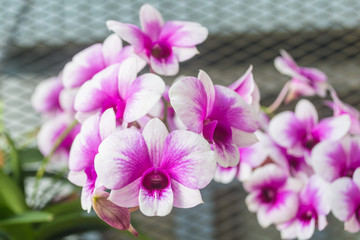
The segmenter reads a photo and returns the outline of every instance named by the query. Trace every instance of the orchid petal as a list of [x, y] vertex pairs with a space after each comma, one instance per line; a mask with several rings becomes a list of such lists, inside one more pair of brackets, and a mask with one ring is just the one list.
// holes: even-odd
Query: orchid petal
[[105, 68], [105, 65], [102, 53], [102, 44], [98, 43], [91, 46], [83, 50], [74, 56], [71, 62], [68, 63], [64, 68], [62, 76], [63, 83], [66, 88], [72, 88], [81, 86], [85, 82], [91, 79], [94, 75], [100, 71]]
[[189, 131], [178, 130], [170, 133], [166, 139], [163, 149], [163, 155], [161, 165], [161, 167], [165, 169], [171, 178], [177, 181], [187, 187], [195, 189], [201, 189], [208, 185], [214, 176], [216, 165], [214, 155], [208, 142], [201, 136]]
[[112, 133], [115, 132], [116, 128], [116, 118], [114, 110], [111, 108], [109, 109], [107, 109], [101, 116], [99, 123], [99, 131], [100, 139], [103, 140]]
[[219, 182], [224, 184], [228, 184], [229, 183], [234, 179], [236, 175], [238, 170], [238, 166], [232, 167], [230, 167], [224, 168], [219, 165], [217, 165], [216, 172], [215, 171], [214, 181]]
[[98, 175], [99, 181], [104, 184], [104, 186], [110, 189], [119, 189], [124, 187], [142, 176], [143, 172], [147, 169], [151, 167], [151, 162], [150, 162], [146, 144], [142, 136], [138, 131], [131, 129], [123, 129], [125, 130], [118, 131], [107, 137], [99, 146], [99, 152], [96, 156], [95, 161], [95, 169]]
[[152, 41], [157, 41], [164, 23], [164, 21], [161, 15], [157, 9], [148, 4], [144, 4], [140, 9], [140, 21], [141, 27], [144, 33], [151, 38]]
[[285, 75], [291, 76], [291, 77], [295, 75], [299, 69], [299, 68], [296, 63], [293, 59], [285, 50], [281, 50], [280, 52], [282, 56], [280, 57], [275, 58], [274, 64], [277, 70], [281, 73]]
[[59, 101], [61, 108], [65, 111], [69, 112], [73, 112], [75, 111], [74, 106], [75, 99], [78, 92], [78, 88], [70, 88], [66, 89], [63, 89], [60, 93], [59, 97]]
[[303, 99], [297, 103], [295, 110], [295, 115], [296, 117], [302, 124], [306, 129], [308, 133], [317, 123], [318, 121], [318, 115], [316, 110], [314, 106], [310, 101]]
[[171, 179], [171, 184], [174, 197], [173, 207], [184, 208], [191, 208], [203, 203], [203, 201], [199, 190], [195, 189], [192, 189], [187, 187], [173, 179]]
[[104, 41], [102, 47], [102, 52], [105, 64], [108, 66], [110, 65], [118, 62], [119, 54], [122, 50], [123, 49], [123, 45], [121, 39], [115, 34], [110, 34]]
[[203, 85], [197, 78], [191, 77], [186, 77], [174, 83], [171, 87], [169, 91], [169, 96], [171, 104], [175, 111], [178, 115], [180, 119], [187, 127], [191, 131], [197, 133], [201, 133], [203, 129], [203, 121], [205, 118], [207, 106], [207, 98], [205, 90]]
[[31, 101], [33, 107], [37, 112], [41, 112], [41, 113], [59, 109], [59, 95], [63, 88], [63, 87], [62, 83], [58, 77], [53, 77], [41, 82], [36, 88], [35, 91], [32, 96]]
[[218, 164], [223, 167], [232, 167], [236, 166], [239, 162], [240, 158], [238, 147], [234, 144], [230, 142], [223, 142], [215, 141], [213, 144], [214, 150], [216, 154], [216, 159]]
[[341, 115], [341, 116], [329, 118], [326, 118], [320, 121], [318, 125], [317, 125], [312, 129], [311, 133], [315, 139], [322, 140], [326, 139], [333, 140], [338, 140], [344, 136], [346, 135], [349, 130], [351, 125], [351, 123], [350, 119], [348, 115]]
[[120, 65], [118, 73], [118, 90], [120, 94], [120, 96], [124, 98], [126, 96], [129, 89], [136, 78], [137, 74], [136, 58], [129, 58], [122, 62]]
[[181, 62], [188, 60], [195, 56], [197, 54], [199, 54], [199, 52], [197, 48], [195, 47], [172, 47], [172, 50], [178, 61]]
[[251, 133], [239, 130], [239, 129], [232, 128], [231, 130], [232, 132], [232, 141], [238, 148], [247, 147], [259, 142], [259, 141], [255, 133]]
[[354, 214], [349, 220], [345, 222], [344, 227], [345, 230], [350, 232], [355, 233], [359, 231], [360, 229], [360, 224], [357, 216]]
[[111, 20], [110, 20], [106, 22], [108, 29], [114, 32], [122, 39], [129, 43], [134, 47], [136, 51], [143, 51], [144, 47], [150, 43], [152, 43], [151, 42], [150, 38], [143, 33], [136, 25], [130, 24], [126, 24], [119, 22]]
[[120, 189], [114, 190], [111, 191], [109, 198], [110, 201], [118, 205], [119, 206], [129, 208], [135, 207], [139, 205], [139, 194], [141, 181], [141, 177], [138, 178], [124, 187]]
[[177, 74], [179, 70], [179, 63], [177, 57], [172, 53], [171, 55], [166, 58], [157, 58], [151, 55], [150, 58], [150, 65], [153, 71], [158, 74], [168, 76], [173, 76]]
[[331, 182], [342, 176], [346, 168], [346, 164], [347, 158], [346, 153], [343, 148], [341, 143], [336, 141], [331, 141], [323, 141], [319, 143], [313, 148], [311, 156], [311, 163], [315, 173], [322, 177], [325, 181]]
[[74, 184], [78, 186], [83, 186], [85, 185], [87, 180], [87, 176], [85, 172], [83, 171], [74, 171], [70, 170], [68, 176], [68, 180]]
[[202, 83], [204, 87], [205, 93], [206, 91], [207, 106], [206, 115], [208, 116], [211, 112], [213, 108], [215, 99], [215, 91], [214, 86], [211, 79], [207, 73], [201, 70], [200, 69], [198, 76], [198, 78]]
[[213, 108], [211, 113], [209, 117], [211, 119], [223, 121], [224, 123], [228, 124], [232, 127], [248, 132], [253, 132], [257, 130], [259, 125], [256, 113], [253, 108], [249, 105], [236, 93], [232, 90], [223, 86], [215, 85], [215, 99]]
[[298, 239], [309, 239], [313, 236], [315, 229], [315, 218], [310, 218], [312, 219], [308, 222], [302, 222], [298, 221], [296, 225], [297, 228], [296, 229]]
[[135, 79], [133, 83], [126, 94], [126, 105], [123, 118], [125, 122], [131, 122], [136, 120], [140, 118], [150, 111], [158, 102], [162, 95], [165, 89], [165, 85], [162, 79], [158, 76], [154, 74], [148, 73], [142, 75]]
[[142, 186], [141, 186], [139, 194], [139, 204], [140, 210], [144, 215], [149, 216], [164, 216], [168, 215], [171, 211], [173, 206], [174, 199], [173, 192], [171, 188], [171, 184], [170, 184], [165, 188], [163, 189], [149, 190]]
[[157, 118], [154, 118], [147, 123], [143, 130], [142, 134], [143, 136], [148, 149], [149, 155], [154, 167], [159, 167], [162, 159], [163, 147], [166, 139], [169, 133], [166, 127], [162, 121]]
[[255, 83], [252, 72], [252, 70], [253, 68], [251, 64], [249, 67], [243, 76], [242, 76], [228, 87], [233, 90], [238, 94], [249, 104], [251, 104], [251, 102], [247, 101], [250, 95], [251, 98], [251, 95], [255, 88]]
[[203, 42], [207, 38], [208, 34], [208, 29], [199, 24], [194, 22], [182, 21], [167, 21], [164, 25], [160, 35], [159, 39], [165, 40], [174, 46], [179, 47], [192, 47]]

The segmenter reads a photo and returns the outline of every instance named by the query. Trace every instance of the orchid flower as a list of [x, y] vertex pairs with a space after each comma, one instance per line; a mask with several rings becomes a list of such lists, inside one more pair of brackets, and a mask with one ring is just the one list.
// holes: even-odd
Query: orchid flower
[[91, 79], [97, 73], [109, 66], [113, 64], [120, 63], [126, 59], [130, 57], [136, 58], [136, 63], [139, 71], [144, 67], [146, 63], [141, 59], [135, 55], [131, 46], [122, 47], [122, 42], [120, 38], [114, 34], [112, 34], [106, 38], [102, 44], [100, 43], [95, 44], [83, 50], [75, 55], [70, 62], [66, 64], [63, 71], [62, 80], [65, 88], [77, 88], [87, 81]]
[[293, 218], [286, 222], [277, 225], [277, 229], [281, 231], [281, 237], [284, 239], [291, 239], [295, 238], [302, 239], [310, 239], [313, 235], [316, 227], [321, 231], [327, 226], [327, 222], [326, 217], [330, 212], [330, 206], [327, 197], [328, 189], [329, 185], [316, 175], [315, 175], [310, 178], [304, 188], [300, 191], [299, 196], [299, 204], [298, 208], [297, 213]]
[[341, 221], [345, 222], [345, 230], [352, 232], [358, 232], [360, 229], [360, 221], [359, 217], [360, 213], [359, 208], [360, 210], [360, 168], [355, 170], [352, 178], [346, 177], [342, 177], [336, 180], [331, 184], [329, 194], [329, 198], [332, 214]]
[[304, 156], [306, 161], [308, 162], [312, 148], [318, 143], [326, 139], [331, 140], [339, 140], [347, 133], [350, 127], [350, 118], [346, 115], [335, 117], [325, 118], [318, 122], [318, 115], [314, 106], [307, 100], [301, 99], [296, 106], [295, 112], [287, 111], [281, 113], [275, 116], [271, 121], [269, 127], [269, 134], [274, 141], [281, 146], [287, 149], [288, 154], [295, 156]]
[[243, 76], [242, 76], [228, 87], [233, 90], [241, 96], [244, 100], [248, 104], [253, 106], [256, 111], [260, 111], [260, 92], [258, 87], [255, 81], [254, 80], [252, 72], [253, 67], [251, 66], [250, 66]]
[[268, 227], [273, 223], [275, 224], [282, 223], [291, 219], [296, 215], [299, 204], [298, 195], [301, 185], [297, 180], [290, 178], [286, 171], [274, 164], [268, 164], [256, 169], [248, 180], [244, 182], [244, 187], [246, 191], [250, 193], [246, 198], [246, 203], [250, 212], [257, 212], [257, 218], [260, 225], [264, 228]]
[[354, 172], [360, 165], [360, 137], [347, 137], [339, 141], [324, 141], [315, 146], [312, 153], [311, 158], [311, 163], [316, 174], [320, 176], [325, 180], [329, 182], [332, 182], [338, 178], [347, 176], [352, 177]]
[[49, 78], [45, 80], [38, 84], [31, 98], [32, 107], [38, 112], [48, 116], [52, 116], [57, 113], [62, 112], [62, 110], [59, 99], [60, 92], [64, 89], [63, 85], [61, 81], [61, 74], [58, 76]]
[[165, 89], [165, 85], [162, 79], [155, 74], [147, 73], [137, 77], [138, 70], [135, 59], [130, 58], [125, 60], [120, 64], [113, 64], [95, 75], [92, 80], [85, 82], [81, 87], [75, 99], [75, 109], [77, 112], [76, 118], [80, 121], [82, 121], [93, 114], [98, 112], [102, 113], [109, 108], [113, 108], [115, 112], [117, 120], [121, 123], [129, 123], [137, 120], [149, 112], [160, 99]]
[[[74, 121], [73, 116], [65, 112], [63, 112], [47, 120], [41, 127], [37, 137], [39, 150], [45, 156], [49, 156], [52, 152], [55, 145], [57, 141], [62, 134]], [[53, 162], [60, 162], [64, 160], [67, 161], [68, 159], [70, 149], [74, 139], [80, 130], [80, 126], [78, 123], [62, 141], [55, 151], [52, 157]]]
[[99, 151], [95, 159], [95, 168], [99, 180], [106, 188], [111, 189], [109, 200], [120, 206], [129, 208], [139, 206], [142, 213], [148, 216], [164, 216], [170, 213], [173, 206], [181, 208], [191, 208], [203, 202], [199, 190], [208, 185], [214, 176], [216, 164], [213, 152], [208, 142], [199, 135], [185, 130], [177, 130], [169, 133], [163, 123], [159, 119], [155, 118], [148, 122], [141, 133], [134, 129], [123, 129], [114, 133], [105, 139], [99, 146]]
[[194, 22], [182, 21], [169, 21], [164, 23], [164, 21], [160, 13], [153, 7], [145, 3], [140, 10], [140, 17], [141, 29], [135, 25], [131, 24], [127, 24], [111, 20], [106, 22], [109, 30], [113, 31], [123, 39], [131, 44], [137, 54], [147, 61], [153, 71], [158, 74], [171, 76], [177, 74], [179, 70], [179, 63], [188, 60], [198, 53], [196, 45], [201, 43], [208, 37], [208, 30], [199, 24]]
[[97, 174], [94, 168], [94, 162], [95, 156], [98, 152], [98, 148], [101, 142], [108, 136], [116, 130], [116, 118], [113, 109], [108, 109], [100, 116], [100, 114], [96, 114], [85, 120], [81, 127], [81, 131], [75, 138], [70, 151], [69, 158], [69, 167], [70, 171], [68, 177], [71, 182], [82, 187], [81, 200], [82, 208], [90, 213], [91, 207], [91, 202], [92, 196], [96, 188], [101, 188], [102, 184], [97, 179]]
[[170, 103], [181, 120], [190, 131], [201, 134], [211, 143], [213, 148], [216, 153], [217, 162], [223, 167], [236, 166], [239, 162], [240, 157], [238, 148], [248, 146], [258, 141], [254, 133], [258, 128], [257, 115], [253, 108], [244, 101], [237, 93], [230, 89], [219, 85], [214, 86], [210, 78], [204, 71], [200, 71], [198, 78], [192, 77], [185, 77], [173, 84], [169, 91]]
[[300, 67], [293, 59], [285, 50], [280, 50], [281, 57], [277, 57], [274, 62], [275, 66], [279, 72], [292, 78], [288, 85], [289, 89], [286, 101], [288, 102], [299, 97], [304, 96], [309, 96], [318, 95], [325, 98], [327, 87], [327, 76], [323, 72], [319, 70], [314, 68]]

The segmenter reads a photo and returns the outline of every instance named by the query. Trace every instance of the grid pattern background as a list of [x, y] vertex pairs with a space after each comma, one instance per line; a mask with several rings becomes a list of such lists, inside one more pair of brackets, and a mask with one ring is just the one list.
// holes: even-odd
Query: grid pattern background
[[[330, 82], [337, 90], [342, 100], [360, 109], [360, 70], [359, 66], [360, 54], [360, 0], [338, 0], [334, 1], [320, 0], [261, 0], [257, 1], [243, 0], [190, 0], [178, 1], [165, 0], [161, 1], [146, 1], [159, 9], [165, 20], [186, 20], [198, 22], [209, 28], [210, 34], [206, 42], [199, 46], [200, 54], [191, 60], [181, 64], [181, 75], [197, 75], [199, 69], [205, 70], [211, 77], [215, 83], [227, 85], [239, 78], [246, 70], [251, 63], [254, 67], [254, 77], [260, 88], [263, 105], [269, 105], [287, 79], [279, 74], [273, 66], [273, 60], [279, 53], [279, 49], [285, 49], [294, 57], [301, 66], [309, 66], [318, 68], [327, 74]], [[109, 19], [138, 24], [138, 10], [145, 1], [110, 0], [105, 1], [95, 0], [0, 0], [0, 97], [5, 105], [5, 123], [10, 132], [21, 143], [21, 135], [40, 125], [40, 117], [31, 108], [30, 97], [36, 85], [41, 81], [58, 73], [74, 54], [95, 42], [102, 42], [109, 33], [105, 26], [105, 21]], [[246, 194], [238, 182], [234, 182], [228, 185], [213, 183], [203, 191], [204, 204], [193, 209], [175, 209], [172, 214], [164, 218], [148, 218], [136, 213], [133, 218], [139, 229], [154, 239], [230, 239], [280, 239], [280, 234], [272, 227], [263, 230], [258, 226], [255, 214], [249, 213], [244, 203]], [[360, 235], [344, 233], [342, 224], [330, 217], [328, 226], [324, 232], [314, 234], [313, 240], [328, 239], [360, 239]], [[318, 98], [312, 99], [323, 117], [331, 112], [322, 106]], [[93, 234], [80, 236], [80, 239], [101, 239], [105, 236]], [[294, 108], [292, 104], [286, 108]]]

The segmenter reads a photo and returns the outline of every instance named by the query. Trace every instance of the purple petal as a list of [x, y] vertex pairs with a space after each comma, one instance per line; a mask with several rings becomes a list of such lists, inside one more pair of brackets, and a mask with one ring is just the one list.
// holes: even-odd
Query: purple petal
[[174, 197], [174, 201], [173, 203], [174, 207], [183, 208], [191, 208], [203, 203], [203, 201], [199, 190], [195, 189], [192, 189], [185, 186], [173, 179], [171, 179], [171, 185]]
[[203, 84], [197, 78], [191, 77], [186, 77], [174, 83], [171, 87], [169, 91], [169, 96], [171, 104], [175, 111], [178, 115], [180, 119], [187, 127], [190, 130], [197, 133], [201, 133], [203, 129], [203, 122], [205, 118], [207, 106], [207, 98], [205, 90]]
[[177, 74], [179, 70], [179, 64], [178, 60], [174, 54], [172, 52], [172, 54], [165, 58], [157, 58], [151, 55], [150, 58], [150, 65], [152, 70], [156, 73], [162, 75], [169, 76], [173, 76]]
[[251, 95], [252, 93], [255, 89], [255, 83], [252, 72], [253, 67], [251, 65], [243, 76], [242, 76], [232, 84], [228, 87], [233, 90], [238, 94], [249, 104], [251, 104]]
[[329, 200], [332, 211], [335, 217], [342, 221], [349, 221], [352, 216], [357, 214], [356, 212], [360, 204], [360, 191], [358, 187], [351, 179], [347, 177], [343, 177], [336, 180], [331, 184], [331, 188], [329, 192]]
[[137, 51], [143, 51], [145, 47], [151, 44], [151, 39], [142, 32], [136, 25], [130, 24], [126, 24], [119, 22], [111, 20], [110, 20], [106, 22], [108, 29], [116, 33], [122, 39], [126, 41], [132, 45], [135, 49]]
[[164, 21], [161, 15], [157, 9], [148, 4], [145, 4], [141, 7], [140, 12], [140, 21], [141, 27], [144, 33], [151, 38], [152, 41], [157, 41], [164, 23]]
[[149, 190], [145, 187], [141, 186], [139, 194], [139, 204], [140, 210], [144, 215], [149, 216], [164, 216], [168, 215], [171, 211], [173, 206], [174, 199], [173, 192], [171, 188], [171, 184], [169, 184], [165, 189], [153, 190]]
[[213, 108], [211, 113], [209, 117], [210, 119], [219, 120], [235, 128], [248, 132], [255, 132], [258, 128], [259, 122], [258, 124], [257, 115], [253, 108], [249, 105], [236, 93], [230, 89], [225, 87], [216, 85], [215, 88], [215, 99]]
[[104, 184], [104, 186], [110, 189], [119, 189], [124, 187], [142, 176], [143, 172], [152, 166], [150, 161], [146, 144], [141, 134], [133, 129], [123, 129], [125, 130], [118, 131], [107, 137], [99, 146], [99, 152], [96, 156], [95, 161], [95, 169], [98, 175], [99, 181]]
[[172, 47], [172, 50], [174, 54], [180, 63], [181, 62], [182, 62], [190, 59], [196, 55], [197, 54], [199, 54], [199, 52], [197, 48], [195, 47]]
[[61, 80], [57, 77], [53, 77], [41, 82], [36, 88], [32, 96], [31, 101], [33, 107], [37, 112], [41, 112], [42, 113], [60, 109], [59, 101], [59, 97], [61, 90], [62, 92], [63, 86]]
[[89, 80], [98, 72], [105, 68], [105, 64], [102, 53], [102, 44], [98, 43], [100, 44], [95, 44], [83, 50], [74, 56], [71, 62], [68, 63], [64, 68], [62, 77], [63, 83], [66, 88], [72, 88], [81, 86], [85, 82]]
[[274, 140], [278, 144], [283, 147], [288, 148], [295, 146], [298, 143], [306, 136], [306, 128], [302, 124], [296, 117], [294, 113], [289, 111], [288, 111], [277, 114], [271, 121], [269, 125], [269, 134]]
[[313, 148], [311, 156], [311, 163], [315, 173], [322, 177], [325, 181], [331, 182], [342, 176], [346, 168], [347, 155], [342, 146], [341, 142], [335, 141], [331, 141], [327, 140], [329, 141], [324, 141], [319, 143]]
[[295, 115], [298, 120], [302, 123], [302, 125], [306, 127], [307, 132], [308, 132], [317, 124], [318, 120], [318, 115], [316, 110], [314, 106], [310, 101], [303, 99], [297, 103], [295, 110]]
[[154, 118], [147, 123], [143, 130], [142, 134], [143, 136], [148, 149], [149, 155], [154, 167], [159, 167], [161, 162], [162, 158], [163, 147], [166, 139], [169, 133], [166, 127], [162, 121], [157, 118]]
[[170, 132], [165, 142], [163, 149], [163, 157], [161, 167], [165, 169], [171, 178], [177, 181], [187, 187], [194, 189], [199, 189], [203, 188], [210, 183], [215, 173], [216, 163], [214, 155], [208, 142], [201, 136], [192, 132], [181, 130]]
[[338, 140], [347, 134], [350, 128], [351, 123], [350, 119], [348, 115], [343, 115], [336, 117], [326, 118], [320, 121], [318, 125], [315, 126], [311, 132], [312, 136], [316, 139], [321, 140], [329, 139], [330, 140]]
[[154, 74], [148, 73], [142, 75], [135, 79], [133, 83], [126, 94], [126, 104], [123, 117], [125, 122], [131, 122], [136, 120], [140, 118], [150, 111], [158, 102], [162, 95], [165, 90], [165, 85], [162, 79], [158, 76]]
[[69, 160], [69, 169], [73, 171], [80, 171], [90, 166], [93, 166], [94, 162], [94, 158], [98, 151], [98, 147], [101, 141], [99, 134], [99, 115], [94, 115], [86, 120], [82, 125], [80, 133], [76, 137], [73, 143], [70, 151]]
[[180, 21], [167, 21], [164, 25], [160, 35], [159, 39], [165, 40], [174, 46], [179, 47], [192, 47], [203, 42], [207, 38], [208, 34], [208, 29], [199, 24], [194, 22]]
[[120, 38], [115, 34], [110, 34], [104, 41], [102, 47], [102, 52], [105, 64], [108, 66], [115, 63], [119, 62], [119, 55], [121, 52], [123, 48], [122, 42]]
[[82, 112], [87, 112], [103, 108], [105, 103], [113, 98], [118, 98], [118, 88], [117, 79], [118, 69], [119, 65], [115, 64], [108, 67], [94, 76], [92, 80], [87, 82], [81, 86], [75, 100], [75, 110]]
[[139, 194], [141, 181], [141, 177], [140, 177], [131, 183], [120, 189], [114, 190], [112, 190], [108, 199], [119, 206], [130, 208], [135, 207], [139, 205]]

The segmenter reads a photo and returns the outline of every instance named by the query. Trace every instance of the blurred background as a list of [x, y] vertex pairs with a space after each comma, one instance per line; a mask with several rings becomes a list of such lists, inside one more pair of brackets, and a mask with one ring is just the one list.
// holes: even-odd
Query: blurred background
[[[110, 19], [128, 23], [139, 24], [138, 12], [142, 4], [150, 3], [161, 12], [165, 20], [185, 20], [198, 22], [207, 27], [210, 33], [209, 38], [199, 47], [200, 55], [180, 65], [180, 74], [196, 76], [200, 68], [205, 70], [217, 84], [228, 85], [239, 78], [251, 64], [254, 68], [254, 77], [260, 88], [263, 105], [267, 106], [273, 101], [288, 78], [277, 72], [273, 64], [274, 58], [279, 55], [279, 50], [284, 49], [292, 55], [299, 65], [318, 68], [327, 74], [330, 82], [339, 93], [341, 99], [359, 109], [360, 105], [359, 91], [360, 87], [360, 0], [260, 0], [256, 1], [244, 0], [188, 0], [176, 1], [168, 0], [154, 1], [128, 0], [0, 0], [0, 97], [4, 104], [4, 118], [5, 124], [11, 135], [19, 142], [25, 141], [22, 135], [40, 126], [40, 116], [31, 109], [30, 99], [35, 87], [40, 81], [58, 74], [74, 54], [92, 44], [103, 41], [109, 33], [104, 22]], [[255, 214], [249, 213], [244, 202], [246, 195], [240, 183], [234, 182], [228, 185], [213, 183], [202, 192], [205, 204], [189, 210], [176, 209], [166, 218], [148, 218], [135, 213], [133, 217], [136, 228], [153, 239], [225, 239], [280, 239], [280, 233], [273, 228], [263, 229], [258, 225]], [[330, 223], [325, 231], [316, 233], [312, 239], [360, 239], [359, 235], [344, 233], [342, 224], [330, 217]], [[111, 233], [93, 233], [65, 238], [67, 239], [111, 239]], [[321, 100], [312, 98], [322, 116], [327, 116], [331, 112], [321, 105]], [[167, 78], [169, 84], [173, 79]], [[292, 104], [286, 108], [293, 108]]]

